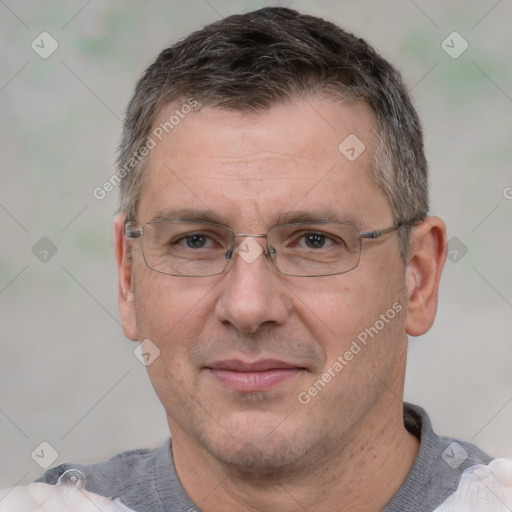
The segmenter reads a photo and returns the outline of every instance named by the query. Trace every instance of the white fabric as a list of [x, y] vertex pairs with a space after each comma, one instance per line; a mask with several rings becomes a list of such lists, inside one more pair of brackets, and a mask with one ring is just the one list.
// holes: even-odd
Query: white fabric
[[[57, 485], [50, 485], [42, 483], [34, 483], [9, 490], [0, 490], [0, 512], [135, 512], [121, 503], [118, 499], [113, 501], [83, 489], [83, 482], [76, 485], [64, 480], [60, 479]], [[463, 472], [457, 491], [433, 512], [512, 512], [512, 459], [495, 459], [487, 465], [476, 465]]]
[[102, 496], [86, 491], [83, 487], [83, 481], [75, 484], [70, 481], [60, 479], [56, 486], [43, 483], [34, 483], [24, 486], [16, 487], [10, 490], [6, 489], [0, 491], [0, 512], [127, 512], [134, 512], [117, 500], [112, 501]]
[[512, 512], [512, 460], [500, 458], [492, 461], [487, 465], [476, 465], [463, 472], [457, 491], [452, 495], [440, 506], [433, 512]]

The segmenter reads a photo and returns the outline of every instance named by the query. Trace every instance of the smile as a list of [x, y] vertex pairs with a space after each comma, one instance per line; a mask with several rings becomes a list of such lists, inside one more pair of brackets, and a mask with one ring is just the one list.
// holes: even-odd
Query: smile
[[236, 391], [249, 393], [250, 392], [260, 392], [270, 390], [296, 376], [302, 373], [305, 369], [302, 367], [297, 367], [281, 361], [269, 360], [261, 361], [253, 363], [246, 363], [235, 360], [223, 361], [214, 363], [206, 368], [210, 373], [224, 385]]

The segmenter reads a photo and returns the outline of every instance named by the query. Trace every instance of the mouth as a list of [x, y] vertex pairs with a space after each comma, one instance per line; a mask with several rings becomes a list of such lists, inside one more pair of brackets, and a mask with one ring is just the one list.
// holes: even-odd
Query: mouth
[[287, 381], [303, 373], [307, 369], [305, 368], [277, 360], [263, 360], [250, 363], [237, 360], [227, 360], [223, 361], [217, 361], [205, 367], [217, 380], [227, 387], [240, 392], [260, 392], [270, 390]]

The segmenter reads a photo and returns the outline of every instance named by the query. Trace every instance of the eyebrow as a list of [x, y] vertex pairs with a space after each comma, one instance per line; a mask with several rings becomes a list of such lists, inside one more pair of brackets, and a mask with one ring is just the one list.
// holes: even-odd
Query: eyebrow
[[226, 224], [226, 219], [219, 215], [215, 214], [212, 210], [207, 209], [201, 210], [199, 209], [183, 208], [174, 209], [172, 208], [159, 210], [152, 215], [148, 222], [156, 221], [175, 220], [177, 219], [192, 222], [210, 222], [220, 224]]
[[[272, 217], [270, 223], [271, 227], [279, 225], [297, 223], [334, 222], [347, 222], [357, 225], [356, 221], [351, 214], [337, 212], [331, 209], [313, 209], [311, 210], [300, 210], [278, 213]], [[205, 209], [177, 208], [179, 209], [168, 208], [159, 210], [152, 215], [149, 221], [182, 220], [192, 222], [209, 222], [227, 226], [229, 223], [227, 218], [223, 215], [217, 214], [211, 210]]]
[[314, 209], [312, 210], [298, 210], [277, 214], [273, 219], [274, 225], [298, 223], [323, 222], [327, 221], [330, 222], [345, 222], [354, 223], [355, 220], [351, 214], [337, 212], [331, 209]]

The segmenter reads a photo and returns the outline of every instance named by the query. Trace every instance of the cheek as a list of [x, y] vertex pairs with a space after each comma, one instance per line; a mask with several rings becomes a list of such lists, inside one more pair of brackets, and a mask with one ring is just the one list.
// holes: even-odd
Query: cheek
[[312, 285], [308, 282], [305, 287], [300, 286], [294, 287], [294, 308], [298, 315], [302, 324], [306, 327], [327, 352], [331, 351], [331, 347], [335, 348], [343, 344], [345, 340], [349, 340], [356, 331], [362, 319], [364, 310], [353, 305], [360, 303], [354, 296], [355, 291], [347, 280], [343, 280], [343, 276], [320, 278]]
[[389, 242], [389, 246], [382, 246], [371, 255], [372, 262], [361, 269], [360, 288], [354, 295], [360, 306], [353, 304], [360, 311], [358, 327], [358, 332], [354, 334], [354, 338], [362, 348], [367, 363], [379, 374], [385, 373], [385, 367], [393, 364], [397, 351], [403, 344], [406, 339], [404, 334], [406, 303], [405, 271], [394, 245]]
[[194, 394], [194, 367], [191, 363], [190, 353], [197, 341], [203, 337], [209, 312], [212, 308], [211, 299], [211, 286], [200, 285], [196, 283], [190, 283], [190, 279], [162, 275], [149, 271], [150, 273], [143, 272], [135, 288], [135, 296], [137, 316], [137, 327], [142, 340], [148, 339], [158, 347], [159, 354], [151, 364], [147, 366], [148, 375], [157, 394], [164, 405], [175, 404], [175, 407], [185, 407], [186, 398], [190, 393]]
[[148, 338], [152, 341], [162, 350], [172, 346], [174, 351], [178, 351], [187, 346], [187, 340], [191, 340], [200, 333], [208, 314], [208, 310], [213, 308], [212, 301], [212, 295], [213, 283], [203, 281], [200, 283], [189, 278], [174, 277], [156, 273], [148, 269], [141, 272], [137, 277], [135, 287], [135, 301], [138, 330], [142, 339]]
[[319, 278], [314, 285], [298, 281], [293, 289], [295, 297], [295, 309], [303, 323], [322, 347], [327, 356], [327, 360], [331, 361], [346, 351], [354, 340], [369, 338], [378, 331], [378, 339], [391, 338], [389, 343], [379, 343], [379, 347], [374, 352], [376, 357], [381, 357], [381, 352], [390, 349], [389, 344], [402, 339], [399, 335], [404, 323], [404, 318], [406, 294], [403, 267], [394, 255], [385, 253], [383, 257], [372, 262], [366, 261], [350, 273], [326, 278], [325, 283]]

